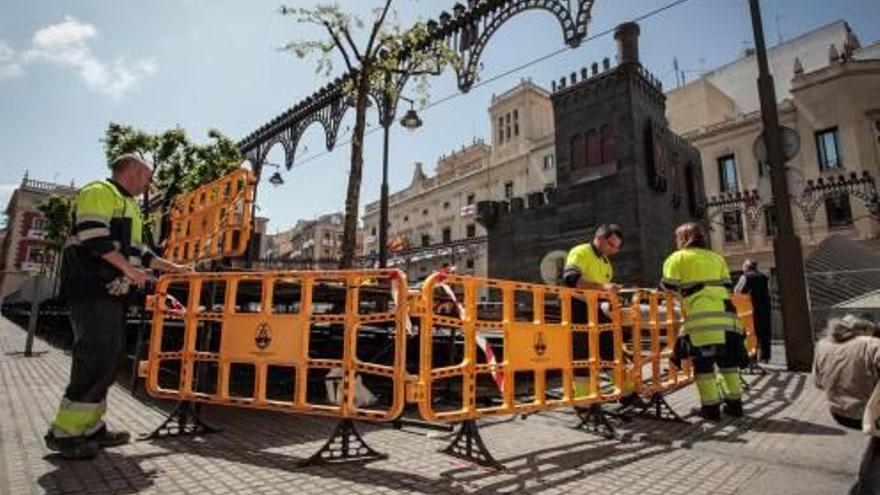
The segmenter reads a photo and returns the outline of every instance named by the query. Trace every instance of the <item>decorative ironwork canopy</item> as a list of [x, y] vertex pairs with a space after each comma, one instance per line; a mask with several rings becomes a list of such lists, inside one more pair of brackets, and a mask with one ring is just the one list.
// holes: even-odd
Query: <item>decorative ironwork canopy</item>
[[[880, 222], [880, 197], [874, 177], [866, 170], [859, 174], [855, 172], [808, 180], [801, 194], [792, 194], [791, 200], [809, 224], [813, 222], [819, 206], [824, 203], [825, 199], [843, 194], [855, 197], [865, 204], [870, 217]], [[763, 198], [756, 189], [748, 191], [724, 194], [709, 198], [708, 205], [710, 226], [721, 215], [726, 212], [743, 212], [750, 228], [755, 229], [758, 225], [764, 210], [772, 207], [772, 198]]]
[[[565, 42], [569, 47], [577, 47], [586, 36], [594, 0], [468, 0], [467, 5], [457, 2], [450, 13], [444, 10], [437, 19], [426, 22], [429, 37], [411, 48], [409, 52], [429, 50], [438, 43], [443, 43], [458, 53], [463, 63], [456, 69], [459, 89], [463, 92], [469, 91], [476, 81], [478, 72], [482, 68], [481, 57], [489, 41], [505, 22], [526, 11], [543, 10], [554, 16], [562, 29]], [[307, 128], [314, 123], [320, 123], [324, 127], [327, 150], [335, 146], [340, 124], [345, 113], [352, 104], [345, 96], [342, 88], [347, 80], [354, 77], [357, 73], [350, 73], [336, 79], [256, 130], [239, 142], [239, 147], [258, 175], [270, 149], [279, 143], [284, 147], [286, 168], [292, 167], [298, 142]], [[392, 83], [397, 90], [393, 98], [386, 98], [380, 94], [370, 94], [378, 106], [381, 123], [391, 122], [394, 118], [398, 95], [407, 81], [406, 75], [396, 76]], [[406, 64], [405, 51], [400, 63]]]

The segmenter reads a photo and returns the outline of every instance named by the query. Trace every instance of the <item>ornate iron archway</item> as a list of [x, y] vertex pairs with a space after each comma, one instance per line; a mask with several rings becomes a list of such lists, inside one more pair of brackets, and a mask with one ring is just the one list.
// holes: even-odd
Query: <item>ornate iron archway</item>
[[[558, 20], [565, 42], [570, 47], [577, 47], [586, 36], [594, 0], [469, 0], [466, 5], [456, 2], [451, 13], [444, 11], [434, 20], [427, 21], [429, 37], [409, 50], [430, 50], [436, 43], [443, 43], [458, 52], [464, 62], [456, 70], [459, 89], [463, 92], [470, 91], [481, 67], [482, 54], [492, 36], [509, 20], [524, 12], [535, 10], [547, 11]], [[258, 176], [269, 150], [280, 142], [285, 149], [285, 166], [292, 167], [297, 145], [306, 128], [316, 122], [322, 123], [325, 133], [325, 140], [328, 151], [335, 146], [341, 120], [351, 104], [345, 96], [342, 87], [353, 74], [346, 74], [323, 87], [315, 93], [257, 129], [238, 143], [243, 155], [250, 160]], [[372, 98], [378, 104], [380, 118], [385, 122], [394, 118], [397, 101], [396, 97], [388, 101], [380, 95], [372, 94]], [[398, 77], [393, 84], [401, 91], [406, 82], [406, 77]]]

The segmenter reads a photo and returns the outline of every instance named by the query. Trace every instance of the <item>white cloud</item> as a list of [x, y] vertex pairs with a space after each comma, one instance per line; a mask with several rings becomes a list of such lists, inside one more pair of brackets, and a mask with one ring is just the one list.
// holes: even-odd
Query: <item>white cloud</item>
[[[156, 63], [151, 60], [131, 62], [121, 58], [110, 62], [103, 61], [96, 56], [89, 44], [92, 39], [98, 37], [98, 31], [93, 25], [81, 22], [71, 17], [66, 17], [64, 21], [44, 27], [34, 33], [31, 48], [24, 52], [20, 58], [21, 62], [16, 62], [14, 52], [7, 46], [11, 61], [21, 74], [23, 65], [39, 62], [43, 62], [73, 69], [90, 89], [111, 95], [116, 98], [135, 89], [140, 80], [155, 73], [157, 69]], [[0, 44], [0, 75], [4, 66], [3, 48]]]
[[22, 76], [24, 72], [23, 68], [16, 55], [14, 50], [2, 40], [0, 40], [0, 80], [16, 78]]
[[0, 211], [5, 210], [6, 207], [14, 191], [18, 186], [17, 184], [0, 184]]

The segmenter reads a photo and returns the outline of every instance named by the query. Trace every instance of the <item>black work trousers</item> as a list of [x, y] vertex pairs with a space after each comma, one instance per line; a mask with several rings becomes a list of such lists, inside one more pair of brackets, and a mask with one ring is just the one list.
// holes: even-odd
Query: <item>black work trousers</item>
[[125, 302], [101, 298], [86, 300], [74, 300], [68, 302], [74, 339], [70, 380], [65, 392], [65, 397], [72, 402], [99, 403], [105, 400], [108, 391], [114, 380], [120, 363], [123, 358], [125, 335], [125, 315], [126, 307]]

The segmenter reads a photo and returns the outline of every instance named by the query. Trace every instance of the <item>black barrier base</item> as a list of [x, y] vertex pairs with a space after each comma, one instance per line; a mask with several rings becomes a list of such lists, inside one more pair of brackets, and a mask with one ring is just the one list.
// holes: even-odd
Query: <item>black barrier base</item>
[[682, 423], [687, 423], [671, 406], [661, 393], [654, 393], [648, 403], [638, 411], [639, 415], [649, 417], [653, 419]]
[[591, 433], [598, 434], [603, 436], [608, 439], [614, 439], [621, 440], [621, 436], [617, 432], [615, 428], [609, 419], [609, 415], [603, 409], [600, 404], [594, 404], [586, 408], [582, 407], [575, 407], [574, 409], [581, 422], [577, 427], [584, 428]]
[[354, 422], [348, 417], [339, 421], [332, 435], [327, 441], [324, 446], [307, 459], [299, 463], [300, 468], [331, 463], [350, 462], [364, 462], [385, 459], [389, 458], [387, 454], [377, 452], [367, 445], [356, 429]]
[[221, 432], [223, 429], [210, 426], [203, 422], [200, 417], [201, 408], [201, 404], [191, 401], [181, 401], [174, 410], [169, 415], [162, 424], [149, 434], [140, 436], [140, 440], [152, 440], [172, 437], [204, 435]]
[[494, 458], [485, 445], [479, 433], [478, 427], [475, 420], [467, 420], [462, 423], [457, 434], [451, 443], [444, 449], [441, 452], [451, 456], [466, 460], [482, 466], [492, 468], [501, 471], [505, 470], [504, 466]]

